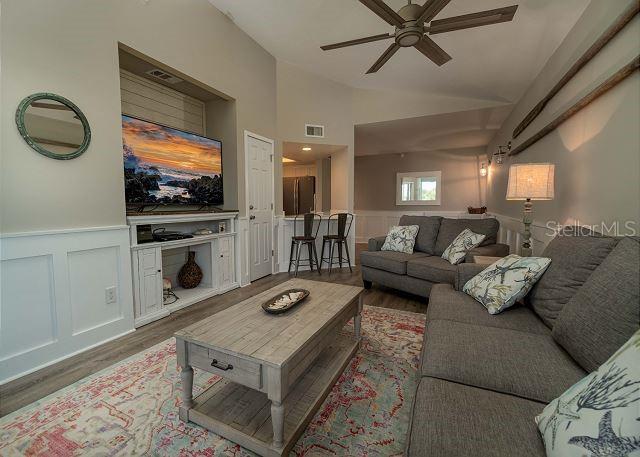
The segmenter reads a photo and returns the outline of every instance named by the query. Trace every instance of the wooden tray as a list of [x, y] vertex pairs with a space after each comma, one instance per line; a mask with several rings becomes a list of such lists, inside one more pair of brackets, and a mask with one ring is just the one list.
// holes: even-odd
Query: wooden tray
[[[305, 299], [309, 296], [310, 292], [305, 289], [288, 289], [271, 298], [262, 304], [262, 308], [268, 313], [273, 314], [280, 314], [286, 312], [296, 306]], [[281, 297], [290, 293], [294, 293], [296, 292], [300, 292], [304, 294], [301, 297], [287, 306], [283, 308], [277, 309], [273, 309], [269, 307], [273, 304]]]

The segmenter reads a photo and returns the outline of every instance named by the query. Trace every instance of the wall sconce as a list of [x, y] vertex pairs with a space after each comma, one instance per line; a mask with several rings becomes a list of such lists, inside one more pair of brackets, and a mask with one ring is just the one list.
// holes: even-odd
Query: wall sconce
[[489, 160], [489, 164], [491, 164], [494, 159], [497, 165], [498, 164], [502, 164], [506, 155], [511, 149], [511, 141], [510, 141], [505, 145], [499, 145], [497, 146], [497, 150]]
[[481, 164], [480, 171], [480, 176], [482, 177], [486, 177], [487, 175], [487, 170], [486, 165], [483, 161]]

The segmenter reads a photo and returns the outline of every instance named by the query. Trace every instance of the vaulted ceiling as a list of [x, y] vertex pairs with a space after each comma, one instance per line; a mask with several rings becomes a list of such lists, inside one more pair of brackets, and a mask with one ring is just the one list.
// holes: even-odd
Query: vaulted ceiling
[[[484, 10], [519, 4], [514, 20], [510, 22], [440, 34], [432, 38], [454, 58], [442, 67], [436, 66], [413, 48], [402, 48], [378, 73], [371, 75], [364, 74], [388, 46], [386, 41], [376, 42], [330, 51], [321, 51], [321, 45], [394, 31], [391, 27], [356, 0], [208, 0], [276, 58], [295, 64], [306, 70], [353, 87], [371, 89], [400, 90], [404, 92], [426, 92], [511, 103], [518, 100], [578, 19], [590, 0], [453, 0], [442, 10], [437, 19]], [[396, 10], [406, 4], [408, 0], [387, 0], [387, 4]]]
[[440, 114], [359, 125], [355, 125], [355, 156], [397, 153], [426, 152], [448, 150], [459, 150], [487, 146], [512, 109], [512, 104], [498, 107]]

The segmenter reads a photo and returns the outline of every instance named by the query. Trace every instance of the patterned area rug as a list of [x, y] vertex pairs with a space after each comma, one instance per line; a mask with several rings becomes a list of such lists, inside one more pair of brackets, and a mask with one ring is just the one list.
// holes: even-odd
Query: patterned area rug
[[[177, 414], [181, 387], [176, 365], [175, 340], [172, 338], [0, 419], [0, 456], [146, 455], [192, 457], [209, 456], [253, 456], [251, 452], [201, 427], [181, 422]], [[366, 306], [363, 313], [363, 345], [340, 378], [296, 445], [291, 455], [390, 456], [402, 454], [417, 377], [417, 367], [425, 325], [424, 315]], [[218, 381], [219, 377], [196, 369], [194, 386], [196, 394]], [[344, 331], [351, 331], [352, 326], [347, 326]]]

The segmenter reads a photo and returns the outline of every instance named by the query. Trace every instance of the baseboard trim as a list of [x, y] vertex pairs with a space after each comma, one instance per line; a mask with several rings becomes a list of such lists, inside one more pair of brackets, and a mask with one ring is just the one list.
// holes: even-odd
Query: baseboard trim
[[20, 378], [65, 360], [74, 356], [80, 354], [97, 347], [134, 332], [136, 328], [131, 328], [131, 329], [103, 340], [81, 349], [65, 355], [32, 368], [24, 372], [19, 373], [8, 378], [0, 380], [0, 385], [3, 385]]

